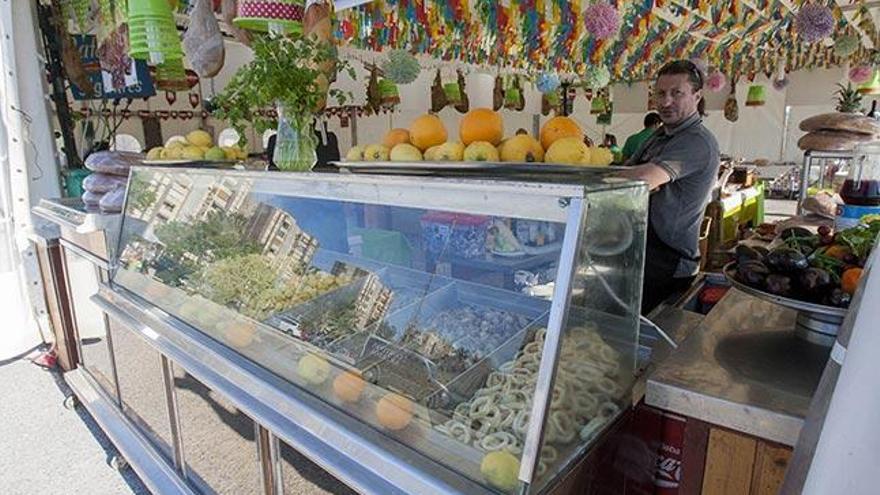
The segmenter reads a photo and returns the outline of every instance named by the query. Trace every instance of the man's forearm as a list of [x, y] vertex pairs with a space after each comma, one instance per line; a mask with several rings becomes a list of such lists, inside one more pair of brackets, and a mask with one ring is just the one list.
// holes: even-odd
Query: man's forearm
[[641, 165], [633, 166], [619, 172], [619, 176], [626, 178], [637, 180], [642, 180], [648, 183], [650, 190], [654, 190], [665, 184], [671, 180], [668, 172], [663, 168], [653, 163], [647, 163]]

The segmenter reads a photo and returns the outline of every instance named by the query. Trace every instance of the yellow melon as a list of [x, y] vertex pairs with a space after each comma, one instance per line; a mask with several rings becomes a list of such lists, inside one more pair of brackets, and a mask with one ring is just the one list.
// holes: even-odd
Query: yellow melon
[[380, 399], [376, 405], [375, 411], [378, 421], [384, 428], [395, 431], [404, 429], [411, 422], [413, 415], [413, 403], [409, 399], [393, 393], [389, 393]]
[[331, 370], [330, 364], [322, 357], [312, 354], [307, 354], [299, 360], [297, 367], [297, 372], [304, 380], [313, 385], [318, 385], [322, 383], [329, 377]]
[[544, 159], [544, 150], [539, 142], [530, 136], [526, 135], [518, 135], [507, 140], [501, 148], [501, 160], [505, 162], [516, 162], [523, 163], [542, 162]]
[[467, 146], [464, 151], [463, 156], [464, 161], [473, 162], [498, 162], [500, 159], [498, 149], [489, 142], [481, 141], [477, 141]]
[[392, 150], [397, 144], [410, 144], [410, 132], [406, 129], [396, 128], [398, 129], [393, 129], [388, 132], [383, 139], [382, 144]]
[[496, 112], [487, 108], [479, 108], [470, 111], [463, 117], [460, 126], [460, 136], [462, 143], [466, 146], [474, 142], [481, 141], [489, 142], [494, 146], [499, 145], [503, 138], [503, 132], [504, 130], [502, 117]]
[[411, 145], [412, 144], [424, 152], [430, 147], [442, 144], [446, 142], [448, 136], [447, 131], [442, 121], [438, 116], [431, 114], [426, 114], [415, 119], [409, 128]]
[[366, 382], [359, 376], [350, 372], [342, 372], [334, 381], [332, 386], [334, 393], [339, 399], [345, 402], [352, 403], [357, 402], [360, 398], [366, 386]]
[[236, 322], [234, 321], [225, 325], [223, 333], [227, 341], [235, 348], [243, 348], [248, 346], [253, 342], [256, 331], [256, 326], [249, 322]]
[[545, 161], [549, 163], [573, 165], [580, 165], [589, 164], [590, 156], [590, 149], [583, 142], [580, 138], [572, 137], [567, 137], [558, 140], [552, 144], [545, 154]]
[[556, 116], [547, 121], [542, 128], [540, 134], [540, 141], [545, 150], [549, 150], [550, 146], [559, 139], [570, 137], [575, 137], [583, 140], [583, 132], [578, 123], [568, 117], [560, 116]]

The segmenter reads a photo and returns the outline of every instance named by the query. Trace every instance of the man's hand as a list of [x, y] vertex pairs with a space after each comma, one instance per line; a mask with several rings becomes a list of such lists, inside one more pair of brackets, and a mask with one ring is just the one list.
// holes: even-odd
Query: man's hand
[[640, 165], [629, 167], [624, 170], [620, 171], [618, 175], [625, 178], [637, 180], [642, 180], [648, 183], [650, 191], [652, 191], [669, 182], [671, 179], [668, 172], [663, 168], [653, 163], [648, 163]]

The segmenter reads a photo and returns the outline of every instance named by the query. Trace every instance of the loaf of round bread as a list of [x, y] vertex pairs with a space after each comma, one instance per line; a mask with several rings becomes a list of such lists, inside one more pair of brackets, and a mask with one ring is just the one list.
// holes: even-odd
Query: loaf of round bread
[[854, 149], [856, 145], [862, 142], [869, 142], [875, 140], [875, 136], [871, 135], [829, 130], [820, 130], [806, 133], [798, 142], [799, 148], [803, 150], [822, 151], [850, 151]]
[[802, 131], [811, 132], [821, 130], [835, 130], [861, 134], [874, 135], [880, 134], [880, 122], [860, 114], [854, 113], [826, 113], [807, 118], [800, 123], [799, 127]]

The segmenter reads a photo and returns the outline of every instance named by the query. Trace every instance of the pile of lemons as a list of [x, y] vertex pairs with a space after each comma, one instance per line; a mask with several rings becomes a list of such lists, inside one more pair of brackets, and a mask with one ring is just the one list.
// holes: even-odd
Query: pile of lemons
[[188, 160], [193, 161], [206, 160], [210, 161], [241, 160], [247, 159], [247, 152], [236, 145], [230, 146], [217, 146], [209, 133], [203, 130], [195, 130], [190, 132], [185, 136], [174, 136], [168, 139], [164, 146], [150, 149], [145, 159], [154, 161], [171, 160]]

